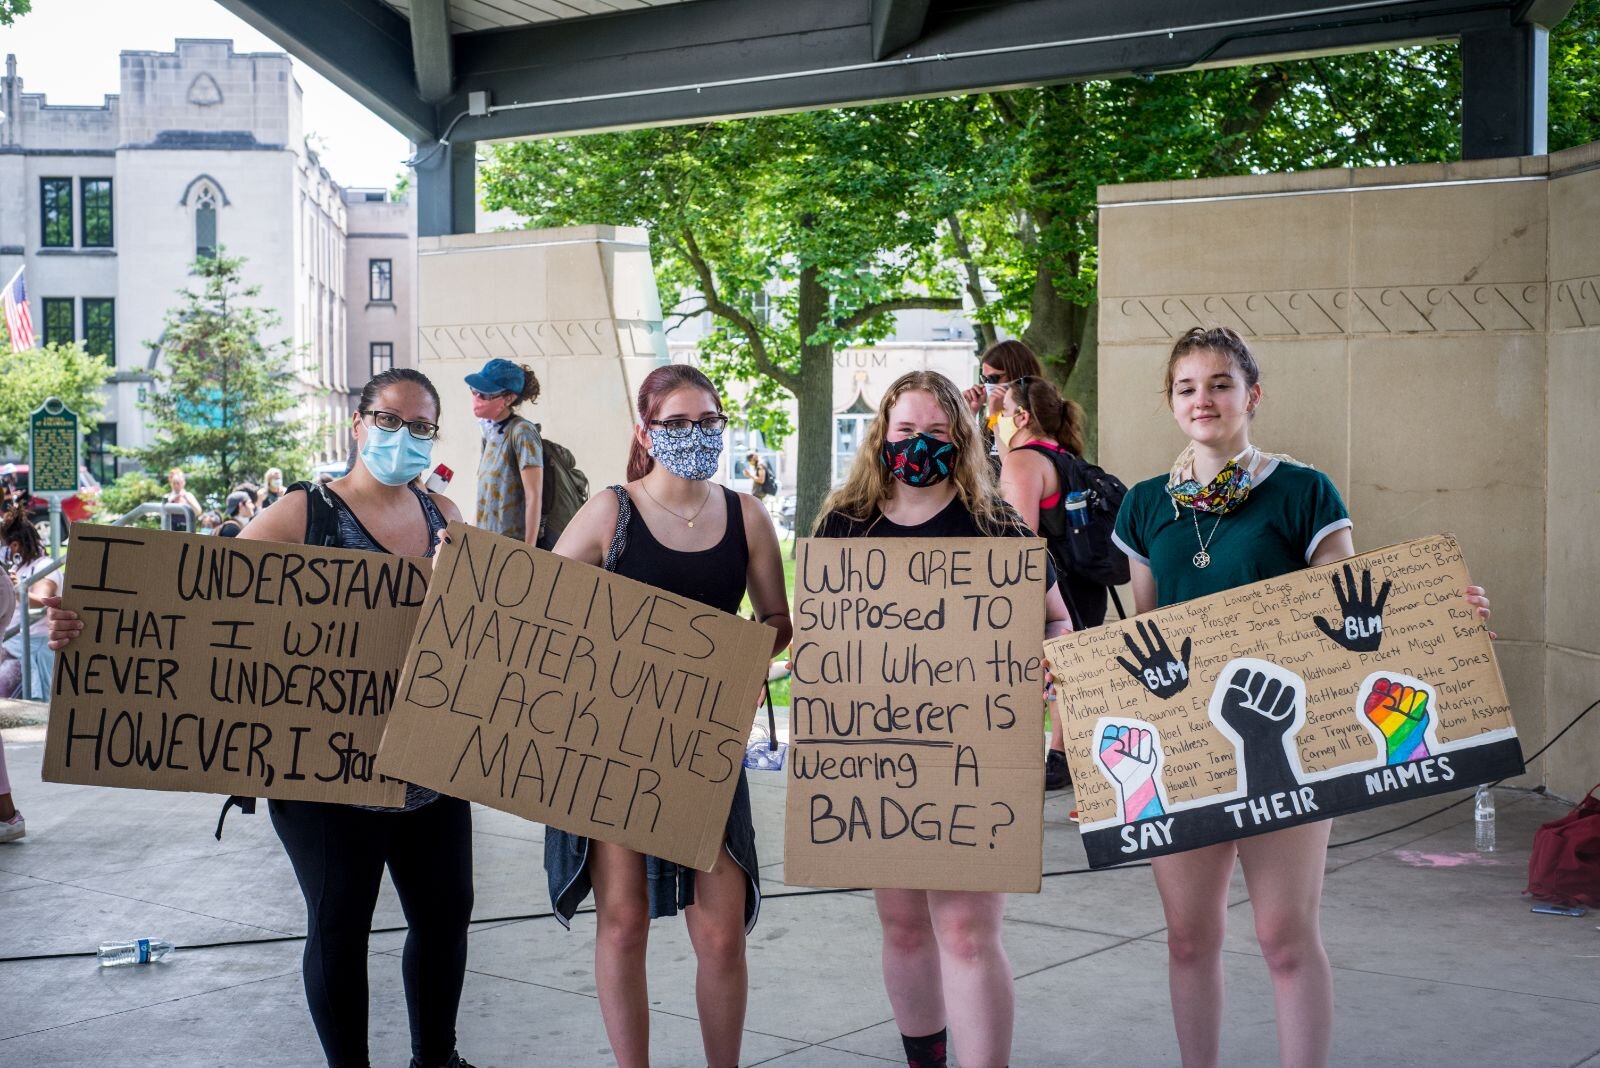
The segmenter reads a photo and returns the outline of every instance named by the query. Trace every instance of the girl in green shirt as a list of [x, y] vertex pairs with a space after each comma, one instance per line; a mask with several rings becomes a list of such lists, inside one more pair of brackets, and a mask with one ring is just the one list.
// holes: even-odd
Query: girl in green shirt
[[[1177, 341], [1167, 364], [1165, 391], [1178, 426], [1190, 440], [1168, 475], [1140, 482], [1129, 491], [1118, 514], [1115, 541], [1131, 558], [1131, 586], [1139, 613], [1354, 555], [1351, 521], [1337, 491], [1326, 476], [1287, 457], [1264, 453], [1249, 442], [1250, 421], [1263, 400], [1259, 369], [1243, 339], [1227, 328], [1195, 328]], [[1168, 927], [1170, 992], [1183, 1068], [1217, 1068], [1223, 1004], [1222, 948], [1229, 885], [1236, 857], [1243, 866], [1259, 942], [1274, 985], [1281, 1064], [1298, 1068], [1326, 1068], [1330, 1050], [1333, 1009], [1332, 977], [1320, 932], [1320, 900], [1331, 822], [1322, 821], [1153, 859], [1152, 864]], [[1467, 587], [1467, 599], [1485, 619], [1490, 605], [1480, 587]]]

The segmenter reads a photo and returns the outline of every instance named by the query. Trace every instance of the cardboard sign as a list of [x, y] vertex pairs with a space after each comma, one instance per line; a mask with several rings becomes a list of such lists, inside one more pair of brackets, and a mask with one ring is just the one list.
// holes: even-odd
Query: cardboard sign
[[723, 848], [726, 823], [772, 648], [774, 630], [624, 577], [457, 523], [453, 524], [409, 654], [396, 705], [377, 759], [381, 772], [565, 830], [708, 871]]
[[1042, 872], [1043, 800], [1043, 670], [1039, 650], [1045, 622], [1046, 548], [1039, 539], [802, 539], [798, 541], [791, 693], [791, 749], [786, 821], [785, 880], [796, 885], [1039, 892]]
[[84, 631], [57, 655], [43, 770], [46, 781], [388, 806], [404, 804], [404, 783], [383, 780], [374, 772], [374, 759], [429, 577], [429, 562], [390, 555], [76, 523], [63, 604], [83, 617]]
[[1086, 851], [1093, 867], [1166, 854], [1521, 774], [1524, 767], [1505, 689], [1486, 629], [1462, 596], [1470, 581], [1457, 543], [1445, 534], [1404, 543], [1045, 642], [1055, 676]]

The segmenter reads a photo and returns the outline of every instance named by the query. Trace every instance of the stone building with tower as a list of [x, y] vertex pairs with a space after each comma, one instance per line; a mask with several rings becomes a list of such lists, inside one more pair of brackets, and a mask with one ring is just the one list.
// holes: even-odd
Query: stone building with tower
[[179, 39], [172, 52], [121, 52], [120, 92], [95, 105], [60, 105], [24, 91], [16, 57], [8, 55], [0, 97], [0, 274], [8, 277], [25, 264], [34, 327], [41, 342], [77, 339], [115, 365], [101, 429], [86, 443], [89, 465], [102, 480], [118, 473], [111, 446], [137, 446], [148, 440], [138, 400], [152, 384], [164, 316], [191, 281], [192, 262], [219, 249], [245, 259], [245, 281], [261, 287], [258, 303], [281, 316], [279, 339], [294, 347], [292, 388], [300, 395], [299, 415], [324, 431], [317, 448], [320, 460], [342, 456], [350, 399], [374, 369], [414, 365], [415, 208], [383, 191], [341, 187], [305, 142], [301, 90], [285, 53], [235, 53], [231, 41]]

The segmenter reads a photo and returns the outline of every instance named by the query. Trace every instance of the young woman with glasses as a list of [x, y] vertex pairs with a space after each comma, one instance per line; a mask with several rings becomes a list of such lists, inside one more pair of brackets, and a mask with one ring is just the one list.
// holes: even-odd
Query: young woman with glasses
[[[473, 895], [470, 808], [467, 802], [408, 784], [403, 809], [384, 809], [342, 804], [271, 800], [268, 808], [304, 895], [308, 917], [302, 976], [311, 1015], [330, 1068], [368, 1065], [368, 936], [383, 874], [387, 866], [409, 926], [401, 963], [411, 1032], [412, 1068], [468, 1068], [455, 1051], [457, 1010], [463, 984]], [[339, 548], [431, 558], [447, 522], [461, 520], [456, 506], [446, 498], [421, 491], [414, 482], [427, 468], [438, 429], [439, 397], [429, 379], [413, 369], [390, 369], [370, 379], [349, 424], [356, 451], [350, 471], [319, 489], [299, 482], [238, 534], [239, 539], [301, 544], [308, 543], [309, 492], [326, 492], [336, 520]], [[81, 619], [50, 599], [50, 647], [61, 649], [82, 631]]]
[[979, 420], [981, 428], [1002, 459], [1009, 450], [1009, 443], [1000, 440], [993, 433], [1001, 413], [1007, 388], [1011, 383], [1024, 378], [1044, 379], [1044, 369], [1037, 356], [1022, 341], [1006, 340], [991, 346], [980, 357], [980, 383], [964, 390], [963, 397], [968, 408]]
[[[671, 364], [652, 371], [640, 385], [626, 486], [613, 486], [588, 501], [562, 533], [554, 552], [651, 584], [687, 600], [737, 614], [747, 593], [757, 618], [774, 629], [773, 653], [788, 646], [791, 630], [782, 561], [772, 520], [758, 501], [710, 482], [719, 469], [727, 421], [712, 383], [698, 369]], [[720, 858], [711, 872], [698, 872], [618, 846], [546, 828], [545, 861], [552, 904], [565, 925], [593, 889], [596, 907], [595, 977], [601, 1009], [613, 1055], [621, 1068], [649, 1065], [649, 1014], [645, 962], [650, 920], [683, 912], [697, 959], [696, 998], [706, 1062], [713, 1068], [735, 1068], [739, 1061], [748, 985], [744, 941], [759, 912], [760, 892], [749, 788], [741, 766]]]

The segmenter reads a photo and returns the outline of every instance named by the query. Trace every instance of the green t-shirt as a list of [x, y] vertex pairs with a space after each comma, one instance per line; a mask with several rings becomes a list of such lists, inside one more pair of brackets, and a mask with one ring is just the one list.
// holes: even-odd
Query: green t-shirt
[[[1156, 582], [1158, 608], [1287, 574], [1306, 567], [1325, 536], [1352, 525], [1348, 512], [1332, 481], [1316, 469], [1273, 460], [1254, 485], [1245, 503], [1225, 516], [1194, 512], [1185, 506], [1176, 510], [1165, 490], [1167, 475], [1140, 481], [1129, 490], [1118, 513], [1113, 540], [1129, 557], [1150, 567]], [[1193, 564], [1203, 538], [1210, 557], [1210, 565], [1202, 569]]]

